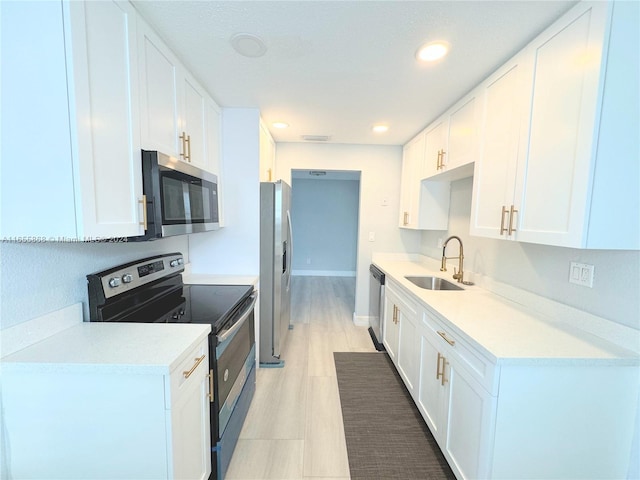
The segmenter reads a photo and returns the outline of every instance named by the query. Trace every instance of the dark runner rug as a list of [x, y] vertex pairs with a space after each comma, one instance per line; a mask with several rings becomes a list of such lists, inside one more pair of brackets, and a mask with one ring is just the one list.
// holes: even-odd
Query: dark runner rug
[[345, 432], [351, 480], [396, 479], [418, 479], [423, 480], [456, 479], [442, 453], [387, 354], [382, 352], [370, 353], [349, 353], [335, 352], [334, 356]]

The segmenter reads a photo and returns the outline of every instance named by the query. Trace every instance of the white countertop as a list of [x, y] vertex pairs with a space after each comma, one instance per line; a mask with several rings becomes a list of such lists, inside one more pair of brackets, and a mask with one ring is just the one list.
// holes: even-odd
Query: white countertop
[[441, 272], [422, 262], [390, 259], [375, 259], [374, 264], [401, 286], [405, 293], [437, 314], [451, 330], [451, 334], [459, 334], [471, 341], [488, 359], [499, 364], [549, 363], [560, 364], [591, 363], [625, 365], [640, 365], [640, 358], [637, 354], [589, 333], [543, 315], [527, 307], [479, 287], [462, 285], [465, 291], [435, 291], [419, 288], [403, 277], [408, 276], [436, 276], [454, 282], [451, 276], [453, 269], [450, 264], [450, 272]]
[[58, 372], [78, 372], [147, 373], [169, 374], [188, 353], [207, 337], [211, 329], [211, 325], [187, 324], [115, 323], [105, 322], [83, 322], [2, 358], [2, 371], [41, 372], [49, 368]]

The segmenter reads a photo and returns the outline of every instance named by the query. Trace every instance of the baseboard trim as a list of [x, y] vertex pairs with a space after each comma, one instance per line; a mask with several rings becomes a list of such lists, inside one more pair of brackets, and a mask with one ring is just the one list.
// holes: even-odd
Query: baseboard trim
[[354, 311], [353, 318], [353, 322], [355, 326], [364, 327], [369, 327], [370, 323], [369, 316], [364, 316], [356, 315]]
[[353, 271], [337, 271], [315, 270], [292, 270], [292, 276], [315, 276], [338, 277], [355, 277], [357, 272]]

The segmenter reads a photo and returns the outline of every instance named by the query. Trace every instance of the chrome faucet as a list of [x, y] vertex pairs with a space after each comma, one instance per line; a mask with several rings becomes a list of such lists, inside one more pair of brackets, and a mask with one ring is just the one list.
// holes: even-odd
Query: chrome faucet
[[[457, 236], [451, 236], [446, 239], [443, 245], [443, 251], [440, 271], [447, 271], [446, 264], [446, 259], [453, 259], [457, 258], [459, 260], [458, 273], [454, 267], [454, 272], [453, 277], [457, 282], [462, 283], [468, 283], [463, 280], [464, 271], [463, 273], [463, 261], [464, 257], [463, 252], [463, 244], [461, 239]], [[456, 239], [459, 243], [459, 257], [446, 257], [445, 253], [448, 242], [452, 239]]]

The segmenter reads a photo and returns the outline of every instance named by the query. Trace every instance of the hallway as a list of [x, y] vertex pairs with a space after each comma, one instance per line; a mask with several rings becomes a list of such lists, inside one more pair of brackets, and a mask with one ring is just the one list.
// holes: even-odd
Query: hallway
[[283, 356], [285, 367], [280, 369], [262, 368], [257, 371], [257, 389], [226, 477], [228, 480], [269, 479], [349, 479], [349, 470], [333, 356], [333, 352], [375, 352], [367, 327], [355, 327], [352, 321], [355, 291], [355, 277], [326, 277], [294, 276], [292, 280], [292, 323], [294, 328], [289, 333]]

